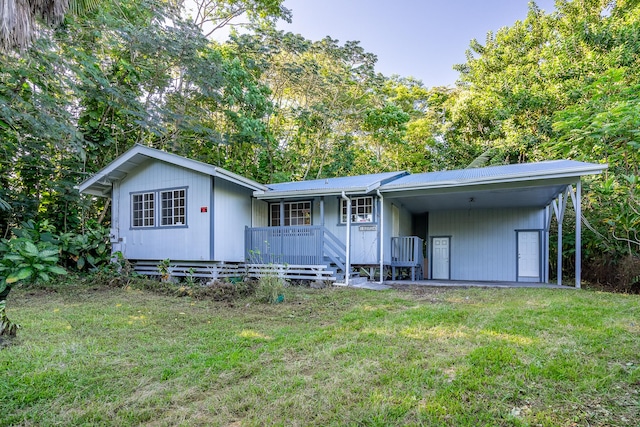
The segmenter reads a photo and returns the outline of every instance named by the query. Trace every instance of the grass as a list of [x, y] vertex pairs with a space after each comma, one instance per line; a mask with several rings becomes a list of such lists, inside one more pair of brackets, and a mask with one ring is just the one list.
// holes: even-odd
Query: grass
[[246, 298], [229, 303], [165, 296], [146, 291], [69, 286], [52, 289], [17, 289], [8, 298], [8, 315], [22, 326], [17, 341], [0, 351], [0, 425], [186, 425], [373, 425], [640, 426], [640, 297], [596, 292], [535, 289], [443, 289], [415, 288], [378, 292], [339, 288], [318, 290], [290, 288], [284, 303], [268, 305]]

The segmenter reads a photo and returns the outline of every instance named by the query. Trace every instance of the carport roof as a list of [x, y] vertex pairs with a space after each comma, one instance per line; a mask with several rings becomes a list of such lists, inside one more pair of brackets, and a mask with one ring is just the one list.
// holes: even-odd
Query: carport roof
[[509, 182], [518, 182], [545, 179], [566, 178], [576, 178], [581, 176], [600, 173], [607, 168], [607, 164], [597, 164], [568, 160], [554, 160], [532, 163], [516, 164], [433, 172], [407, 175], [381, 186], [380, 191], [387, 191], [403, 189], [438, 188], [473, 185], [478, 184], [491, 184]]
[[558, 160], [533, 163], [519, 164], [425, 173], [404, 176], [380, 187], [380, 191], [388, 198], [396, 199], [412, 212], [416, 213], [439, 210], [515, 207], [544, 207], [549, 205], [567, 186], [576, 182], [582, 176], [600, 173], [607, 168], [607, 164], [597, 164], [566, 160]]

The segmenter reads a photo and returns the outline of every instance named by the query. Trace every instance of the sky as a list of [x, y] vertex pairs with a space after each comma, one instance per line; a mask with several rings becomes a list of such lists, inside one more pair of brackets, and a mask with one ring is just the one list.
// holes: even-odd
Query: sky
[[[475, 38], [483, 45], [488, 31], [496, 31], [526, 17], [529, 0], [311, 0], [284, 0], [284, 6], [292, 11], [293, 17], [291, 25], [283, 21], [278, 25], [279, 29], [299, 34], [314, 41], [330, 36], [342, 43], [356, 39], [366, 51], [378, 55], [377, 71], [387, 76], [395, 74], [405, 77], [412, 76], [421, 80], [427, 87], [440, 86], [453, 86], [459, 74], [452, 69], [453, 65], [466, 62], [465, 53], [471, 40]], [[548, 13], [554, 11], [554, 0], [536, 0], [537, 5]]]

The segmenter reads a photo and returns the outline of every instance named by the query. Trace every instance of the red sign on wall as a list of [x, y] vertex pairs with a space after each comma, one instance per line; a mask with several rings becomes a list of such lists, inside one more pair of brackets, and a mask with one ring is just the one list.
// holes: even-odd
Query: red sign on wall
[[201, 207], [200, 209], [201, 213], [206, 213], [208, 210], [208, 208], [206, 207]]

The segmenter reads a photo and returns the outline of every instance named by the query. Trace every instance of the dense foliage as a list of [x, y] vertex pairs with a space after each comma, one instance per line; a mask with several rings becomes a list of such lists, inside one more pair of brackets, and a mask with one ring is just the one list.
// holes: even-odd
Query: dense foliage
[[[640, 9], [635, 0], [558, 0], [555, 13], [547, 14], [532, 3], [525, 19], [488, 35], [484, 43], [472, 40], [466, 64], [457, 65], [461, 78], [456, 88], [428, 88], [414, 78], [381, 75], [375, 71], [376, 57], [354, 42], [341, 43], [329, 37], [316, 41], [275, 29], [276, 20], [292, 18], [280, 0], [250, 0], [196, 1], [190, 10], [180, 2], [137, 0], [126, 2], [102, 2], [99, 9], [68, 15], [55, 31], [44, 32], [28, 50], [3, 53], [0, 69], [0, 237], [10, 238], [12, 229], [24, 221], [47, 222], [59, 235], [61, 248], [100, 226], [109, 226], [108, 200], [94, 200], [81, 196], [73, 187], [137, 142], [221, 166], [262, 182], [293, 180], [404, 169], [416, 172], [464, 167], [473, 164], [498, 164], [562, 158], [609, 163], [607, 174], [586, 181], [585, 242], [586, 269], [593, 279], [638, 283], [640, 209], [638, 188], [640, 155], [639, 53]], [[72, 246], [78, 250], [64, 264], [92, 262], [94, 249], [77, 240]], [[225, 26], [232, 34], [224, 43], [210, 38]], [[568, 254], [573, 250], [570, 237], [561, 249]]]

